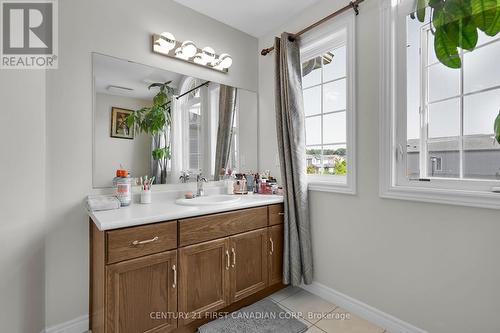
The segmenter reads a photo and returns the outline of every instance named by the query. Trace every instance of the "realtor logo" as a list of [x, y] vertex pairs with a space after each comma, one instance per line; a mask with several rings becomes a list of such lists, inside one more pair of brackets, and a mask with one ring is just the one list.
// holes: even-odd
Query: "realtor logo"
[[57, 5], [56, 0], [51, 0], [39, 1], [35, 0], [27, 1], [13, 1], [4, 0], [0, 1], [1, 15], [1, 57], [0, 68], [27, 69], [40, 69], [57, 68]]

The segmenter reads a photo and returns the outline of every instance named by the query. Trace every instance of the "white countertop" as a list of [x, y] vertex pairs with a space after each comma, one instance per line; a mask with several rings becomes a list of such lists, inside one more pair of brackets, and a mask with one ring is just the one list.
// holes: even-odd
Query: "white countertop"
[[283, 197], [278, 195], [261, 195], [257, 194], [245, 195], [240, 195], [240, 200], [232, 204], [226, 205], [200, 206], [183, 206], [175, 203], [175, 199], [179, 198], [179, 194], [157, 193], [153, 193], [152, 204], [147, 204], [133, 203], [129, 206], [113, 210], [93, 212], [89, 212], [90, 216], [99, 230], [101, 231], [153, 223], [216, 213], [266, 205], [279, 203], [283, 202]]

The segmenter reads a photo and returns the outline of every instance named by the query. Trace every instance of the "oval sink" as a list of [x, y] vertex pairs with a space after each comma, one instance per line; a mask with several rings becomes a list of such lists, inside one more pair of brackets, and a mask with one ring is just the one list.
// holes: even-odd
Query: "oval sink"
[[230, 195], [213, 195], [211, 196], [203, 196], [190, 199], [181, 198], [176, 200], [176, 204], [188, 206], [200, 206], [221, 205], [227, 205], [235, 203], [239, 201], [242, 197]]

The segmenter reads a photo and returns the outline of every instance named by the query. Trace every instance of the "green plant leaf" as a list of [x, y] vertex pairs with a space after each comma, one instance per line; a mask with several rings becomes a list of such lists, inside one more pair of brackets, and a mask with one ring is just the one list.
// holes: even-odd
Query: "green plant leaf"
[[153, 102], [155, 106], [162, 106], [166, 103], [167, 99], [167, 95], [163, 92], [159, 92], [155, 97], [154, 95]]
[[447, 36], [450, 40], [450, 42], [463, 49], [471, 51], [476, 47], [478, 40], [478, 34], [477, 30], [475, 26], [470, 19], [466, 19], [458, 22], [449, 23], [443, 26]]
[[434, 9], [433, 11], [432, 18], [432, 22], [433, 24], [435, 29], [436, 29], [445, 25], [445, 13], [443, 8], [438, 8], [440, 9]]
[[153, 150], [152, 151], [152, 156], [154, 160], [169, 159], [170, 157], [170, 148], [171, 147], [167, 146], [162, 148], [157, 148]]
[[477, 29], [472, 20], [467, 20], [466, 22], [462, 21], [460, 25], [459, 31], [459, 35], [458, 46], [464, 49], [471, 51], [476, 47], [478, 40], [478, 34]]
[[447, 0], [444, 6], [445, 23], [457, 23], [461, 21], [466, 18], [472, 17], [472, 9], [471, 5], [470, 0]]
[[418, 0], [417, 3], [417, 9], [416, 11], [418, 20], [421, 22], [424, 22], [425, 20], [426, 8], [428, 6], [429, 0]]
[[428, 4], [431, 8], [435, 9], [439, 9], [443, 7], [444, 7], [445, 0], [429, 0]]
[[497, 35], [500, 31], [500, 0], [497, 0], [496, 14], [492, 22], [488, 28], [483, 31], [489, 36], [493, 36]]
[[480, 30], [485, 31], [493, 24], [496, 16], [497, 8], [497, 0], [471, 0], [472, 16], [474, 23]]
[[500, 143], [500, 110], [499, 113], [496, 118], [494, 123], [494, 127], [495, 137], [497, 142]]
[[459, 56], [456, 44], [448, 37], [446, 31], [443, 27], [436, 28], [434, 39], [434, 47], [436, 56], [441, 63], [448, 67], [453, 68], [461, 68], [461, 60]]

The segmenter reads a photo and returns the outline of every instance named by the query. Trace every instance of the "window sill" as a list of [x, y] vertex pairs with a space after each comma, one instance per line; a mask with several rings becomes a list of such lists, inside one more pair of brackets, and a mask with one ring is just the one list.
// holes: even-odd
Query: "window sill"
[[308, 190], [310, 191], [327, 192], [347, 194], [356, 195], [356, 188], [352, 185], [350, 186], [347, 181], [347, 177], [343, 176], [309, 176], [308, 181]]
[[386, 188], [381, 188], [380, 193], [380, 197], [390, 199], [395, 199], [433, 203], [482, 208], [496, 209], [500, 209], [500, 193], [496, 193], [484, 191], [460, 190], [443, 189], [423, 187], [417, 187], [397, 185], [393, 185]]

